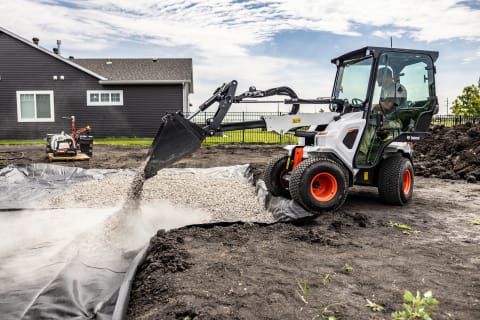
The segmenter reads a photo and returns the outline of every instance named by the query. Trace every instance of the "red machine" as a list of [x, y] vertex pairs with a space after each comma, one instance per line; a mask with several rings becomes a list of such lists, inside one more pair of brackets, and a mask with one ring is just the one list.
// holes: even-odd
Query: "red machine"
[[46, 139], [47, 140], [46, 151], [51, 160], [87, 160], [93, 155], [93, 136], [89, 135], [91, 129], [89, 125], [86, 126], [77, 130], [76, 127], [75, 116], [71, 116], [69, 117], [62, 117], [62, 118], [71, 120], [71, 134], [69, 135], [62, 131], [60, 134], [47, 134]]

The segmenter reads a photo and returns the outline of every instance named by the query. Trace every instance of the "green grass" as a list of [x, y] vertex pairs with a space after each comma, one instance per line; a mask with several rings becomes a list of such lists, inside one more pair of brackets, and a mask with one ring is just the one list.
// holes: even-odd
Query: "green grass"
[[0, 145], [33, 145], [40, 144], [44, 144], [47, 142], [44, 140], [15, 140], [11, 139], [13, 140], [0, 140]]
[[116, 138], [111, 137], [109, 138], [95, 138], [94, 136], [94, 144], [101, 145], [111, 145], [132, 146], [149, 146], [152, 144], [153, 138], [128, 138], [124, 137]]
[[295, 136], [289, 135], [279, 135], [275, 133], [271, 132], [264, 131], [260, 129], [249, 129], [244, 131], [240, 130], [225, 132], [223, 137], [219, 136], [207, 137], [203, 143], [206, 144], [217, 144], [240, 143], [248, 143], [271, 144], [294, 144], [297, 140]]
[[[94, 144], [101, 145], [127, 145], [146, 146], [150, 146], [152, 142], [153, 138], [127, 138], [121, 137], [123, 138], [100, 138], [94, 139]], [[10, 139], [12, 140], [0, 140], [0, 145], [31, 145], [46, 144], [46, 140], [19, 140], [21, 139], [16, 140]]]
[[[100, 138], [94, 139], [94, 144], [101, 145], [99, 144], [106, 145], [129, 145], [146, 146], [150, 146], [152, 142], [153, 138], [126, 138]], [[19, 140], [21, 139], [16, 140], [10, 139], [12, 140], [0, 140], [0, 145], [31, 145], [46, 144], [46, 140]]]
[[[296, 137], [289, 135], [279, 135], [271, 132], [263, 131], [260, 129], [249, 129], [244, 131], [240, 130], [225, 132], [224, 136], [219, 136], [207, 137], [203, 142], [204, 145], [226, 144], [236, 144], [240, 143], [255, 144], [295, 144], [297, 141]], [[94, 136], [94, 145], [110, 145], [133, 146], [150, 146], [152, 142], [153, 138], [131, 138], [123, 137], [95, 138]], [[12, 140], [0, 140], [0, 145], [24, 145], [28, 144], [32, 145], [37, 144], [45, 144], [46, 140]]]

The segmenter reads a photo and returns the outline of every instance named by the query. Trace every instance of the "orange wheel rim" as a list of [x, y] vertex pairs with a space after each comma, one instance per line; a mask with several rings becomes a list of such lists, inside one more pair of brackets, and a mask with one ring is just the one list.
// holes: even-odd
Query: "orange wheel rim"
[[338, 190], [338, 184], [336, 178], [331, 174], [326, 172], [322, 172], [314, 176], [315, 177], [311, 180], [310, 187], [310, 191], [313, 197], [318, 201], [322, 202], [326, 202], [332, 200], [335, 196]]
[[403, 180], [403, 192], [405, 195], [409, 193], [411, 189], [412, 183], [412, 176], [410, 170], [406, 170], [404, 171]]

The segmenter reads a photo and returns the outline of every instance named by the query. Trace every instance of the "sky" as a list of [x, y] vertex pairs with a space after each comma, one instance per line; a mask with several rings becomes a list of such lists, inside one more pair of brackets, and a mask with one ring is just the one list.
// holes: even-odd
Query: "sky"
[[[193, 58], [194, 92], [191, 96], [192, 110], [208, 98], [220, 84], [236, 79], [239, 83], [238, 94], [253, 86], [260, 90], [281, 86], [290, 86], [302, 98], [330, 97], [336, 68], [329, 60], [344, 53], [367, 46], [389, 46], [392, 38], [393, 47], [440, 51], [436, 79], [441, 114], [447, 114], [447, 99], [449, 106], [465, 87], [478, 82], [480, 75], [480, 0], [393, 0], [374, 1], [350, 0], [272, 0], [261, 1], [239, 0], [79, 0], [1, 0], [0, 5], [0, 26], [27, 39], [38, 36], [41, 46], [50, 49], [56, 46], [56, 40], [60, 38], [62, 56], [80, 58]], [[265, 111], [261, 105], [251, 104], [233, 111]], [[279, 105], [278, 110], [288, 110], [287, 106]]]

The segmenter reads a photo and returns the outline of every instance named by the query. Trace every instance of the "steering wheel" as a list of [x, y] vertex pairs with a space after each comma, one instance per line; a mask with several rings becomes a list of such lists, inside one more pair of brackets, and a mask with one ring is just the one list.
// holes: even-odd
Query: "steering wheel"
[[359, 107], [363, 105], [364, 101], [361, 99], [357, 98], [353, 98], [351, 101], [351, 105], [355, 107]]

